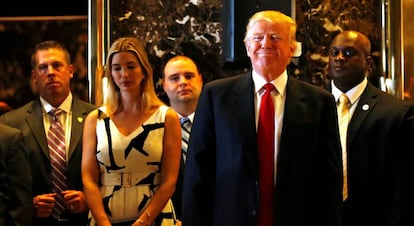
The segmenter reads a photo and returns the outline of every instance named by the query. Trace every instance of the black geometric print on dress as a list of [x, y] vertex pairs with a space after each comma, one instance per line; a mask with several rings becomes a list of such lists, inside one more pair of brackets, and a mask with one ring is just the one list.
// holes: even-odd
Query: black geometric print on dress
[[138, 205], [138, 211], [142, 210], [146, 205], [149, 201], [150, 199], [151, 198], [146, 195], [145, 194], [141, 201]]
[[112, 216], [112, 212], [111, 212], [109, 207], [109, 203], [113, 195], [113, 192], [110, 196], [106, 197], [103, 198], [104, 209], [106, 214], [109, 216]]
[[148, 185], [152, 186], [154, 184], [154, 180], [157, 173], [151, 173], [146, 177], [141, 180], [142, 181], [137, 182], [136, 186], [137, 185]]
[[113, 190], [109, 196], [103, 198], [104, 209], [108, 216], [112, 216], [112, 212], [110, 210], [109, 206], [109, 202], [110, 202], [112, 198], [114, 193], [122, 188], [122, 186], [118, 185], [117, 185], [113, 187]]
[[110, 165], [105, 167], [108, 173], [109, 170], [118, 170], [124, 168], [125, 168], [125, 166], [121, 167], [116, 165], [116, 161], [115, 163], [112, 147], [112, 143], [111, 134], [109, 123], [110, 118], [108, 117], [104, 119], [105, 126], [106, 132], [108, 136], [108, 141], [109, 153]]
[[[155, 192], [155, 188], [159, 186], [159, 184], [156, 184], [154, 183], [156, 175], [161, 171], [159, 169], [157, 172], [151, 173], [146, 177], [144, 178], [135, 185], [145, 185], [145, 184], [149, 185], [149, 189], [153, 192]], [[160, 166], [160, 164], [158, 161], [157, 165]]]
[[144, 150], [143, 149], [144, 143], [150, 132], [157, 129], [162, 128], [164, 127], [164, 123], [156, 123], [154, 124], [144, 125], [142, 126], [144, 131], [137, 136], [138, 137], [133, 138], [128, 146], [125, 150], [125, 159], [126, 159], [133, 148], [144, 155], [146, 156], [150, 155]]
[[161, 212], [156, 218], [154, 221], [155, 223], [155, 225], [161, 225], [161, 224], [164, 218], [165, 219], [173, 219], [173, 213], [171, 212]]

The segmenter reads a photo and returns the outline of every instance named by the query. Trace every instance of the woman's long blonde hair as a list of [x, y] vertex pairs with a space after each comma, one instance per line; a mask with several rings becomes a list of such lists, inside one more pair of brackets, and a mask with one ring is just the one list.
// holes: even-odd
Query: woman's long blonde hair
[[117, 53], [126, 51], [134, 53], [138, 60], [143, 70], [144, 78], [141, 84], [141, 91], [142, 89], [141, 98], [141, 110], [146, 111], [154, 106], [159, 106], [163, 104], [163, 103], [158, 97], [155, 91], [153, 77], [153, 71], [150, 63], [145, 49], [142, 43], [135, 37], [122, 37], [115, 40], [111, 46], [109, 50], [106, 62], [105, 71], [105, 75], [108, 79], [107, 94], [104, 101], [105, 109], [105, 113], [109, 115], [119, 110], [120, 100], [120, 89], [115, 83], [112, 77], [111, 70], [112, 60], [113, 56]]

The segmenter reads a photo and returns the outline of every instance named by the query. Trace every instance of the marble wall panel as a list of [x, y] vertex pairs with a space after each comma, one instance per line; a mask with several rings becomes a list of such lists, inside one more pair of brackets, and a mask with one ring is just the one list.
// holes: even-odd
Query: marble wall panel
[[[222, 67], [221, 45], [222, 31], [220, 20], [222, 13], [222, 3], [218, 0], [204, 0], [150, 1], [131, 0], [118, 2], [113, 1], [111, 5], [111, 39], [125, 35], [135, 35], [146, 43], [153, 64], [156, 77], [160, 77], [163, 63], [172, 55], [184, 54], [194, 58], [198, 62], [207, 81], [221, 77], [240, 73], [247, 70], [246, 65], [233, 65], [229, 68]], [[378, 62], [371, 79], [374, 83], [378, 83], [381, 47], [380, 0], [310, 0], [306, 1], [296, 0], [295, 11], [298, 26], [297, 39], [303, 44], [302, 48], [303, 52], [302, 56], [294, 60], [289, 69], [290, 74], [298, 78], [319, 86], [324, 86], [329, 79], [326, 70], [328, 59], [328, 46], [334, 35], [341, 31], [349, 29], [361, 31], [369, 37], [372, 43], [373, 55]]]
[[[182, 54], [190, 56], [195, 60], [203, 74], [205, 82], [222, 77], [230, 76], [249, 70], [245, 65], [232, 64], [229, 68], [222, 61], [222, 32], [221, 19], [222, 13], [222, 0], [131, 0], [121, 1], [111, 0], [109, 12], [110, 34], [109, 40], [113, 40], [121, 36], [133, 35], [141, 39], [145, 44], [154, 70], [157, 92], [162, 93], [162, 89], [159, 83], [159, 79], [162, 75], [162, 67], [167, 59], [174, 55]], [[303, 54], [290, 65], [289, 72], [292, 76], [319, 86], [324, 86], [329, 79], [326, 69], [329, 44], [334, 35], [343, 30], [352, 29], [363, 32], [371, 39], [373, 55], [377, 63], [370, 78], [376, 85], [380, 74], [381, 44], [381, 35], [380, 14], [381, 0], [309, 0], [305, 1], [295, 0], [295, 18], [298, 24], [297, 40], [303, 43], [302, 50]], [[4, 22], [0, 22], [0, 43], [1, 47], [0, 60], [0, 101], [4, 100], [21, 105], [31, 99], [30, 85], [28, 81], [30, 70], [28, 66], [30, 50], [36, 42], [47, 37], [61, 39], [71, 48], [74, 61], [78, 66], [78, 73], [73, 86], [75, 93], [85, 99], [87, 94], [87, 64], [86, 60], [87, 26], [85, 21], [76, 24], [59, 21], [53, 22], [45, 21], [19, 24]]]
[[300, 58], [299, 64], [297, 68], [292, 74], [301, 79], [323, 87], [330, 78], [326, 70], [328, 60], [328, 53], [330, 42], [337, 33], [344, 30], [357, 30], [367, 35], [371, 42], [372, 54], [377, 65], [372, 70], [370, 79], [374, 84], [378, 86], [380, 73], [381, 45], [381, 22], [380, 14], [381, 0], [310, 0], [306, 1], [296, 0], [296, 18], [298, 26], [297, 39], [303, 43], [303, 54]]
[[[132, 0], [128, 1], [112, 1], [110, 12], [111, 35], [110, 40], [112, 41], [121, 36], [135, 36], [145, 43], [150, 59], [154, 69], [154, 81], [158, 81], [162, 76], [162, 68], [166, 61], [172, 56], [182, 54], [189, 56], [196, 61], [203, 75], [205, 82], [212, 80], [218, 75], [221, 68], [221, 12], [222, 4], [220, 0], [177, 0], [151, 1]], [[159, 94], [163, 92], [159, 81], [155, 86]]]

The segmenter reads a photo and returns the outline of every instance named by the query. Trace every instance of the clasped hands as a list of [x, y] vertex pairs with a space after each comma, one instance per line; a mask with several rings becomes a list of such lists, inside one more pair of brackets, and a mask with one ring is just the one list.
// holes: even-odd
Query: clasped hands
[[[62, 192], [64, 198], [65, 204], [67, 208], [70, 213], [82, 213], [88, 210], [85, 197], [82, 191], [72, 190], [67, 190]], [[33, 198], [33, 205], [35, 209], [35, 216], [41, 218], [49, 217], [51, 214], [55, 205], [55, 199], [56, 193], [50, 193], [38, 195]]]

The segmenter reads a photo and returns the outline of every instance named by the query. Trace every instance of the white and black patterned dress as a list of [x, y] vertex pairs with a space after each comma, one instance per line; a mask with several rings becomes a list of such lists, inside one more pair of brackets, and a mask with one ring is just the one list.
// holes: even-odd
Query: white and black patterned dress
[[[152, 197], [160, 182], [160, 171], [163, 148], [164, 125], [166, 113], [169, 108], [166, 106], [161, 106], [147, 119], [145, 123], [127, 136], [122, 135], [112, 120], [102, 114], [98, 117], [96, 132], [97, 132], [97, 152], [96, 154], [99, 165], [100, 173], [100, 191], [103, 198], [104, 208], [112, 223], [136, 220]], [[154, 226], [164, 226], [175, 225], [175, 215], [173, 206], [170, 199], [163, 210], [154, 222]], [[91, 225], [95, 225], [92, 217], [90, 213]]]

